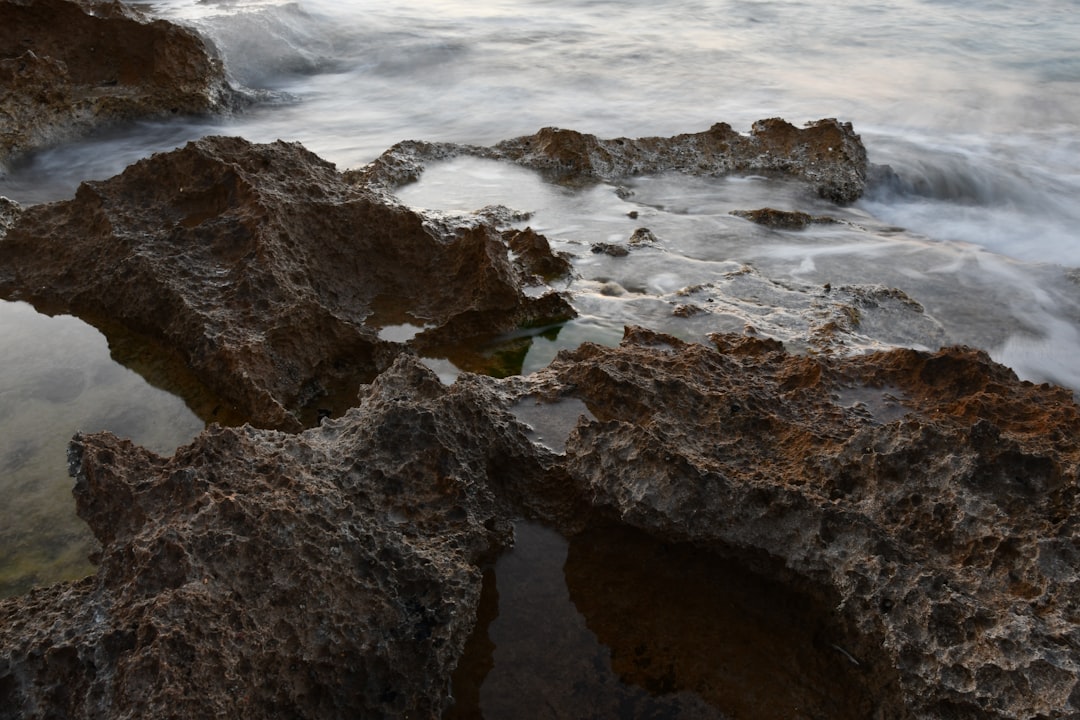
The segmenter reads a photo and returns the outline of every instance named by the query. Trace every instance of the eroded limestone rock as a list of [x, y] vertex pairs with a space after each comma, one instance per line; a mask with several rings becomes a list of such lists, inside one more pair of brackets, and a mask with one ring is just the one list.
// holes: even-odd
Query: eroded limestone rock
[[[1068, 718], [1080, 713], [1080, 488], [1080, 410], [1067, 390], [1024, 382], [974, 349], [894, 350], [853, 357], [791, 355], [776, 341], [716, 334], [710, 347], [631, 327], [619, 348], [586, 344], [531, 376], [496, 380], [467, 374], [447, 388], [416, 360], [405, 355], [360, 394], [358, 409], [297, 436], [268, 430], [212, 428], [168, 460], [102, 434], [77, 438], [74, 445], [77, 505], [103, 544], [96, 577], [0, 602], [0, 713], [44, 718], [53, 709], [105, 717], [225, 715], [323, 717], [356, 712], [438, 714], [447, 702], [447, 679], [474, 618], [481, 568], [505, 543], [511, 517], [540, 518], [572, 535], [602, 523], [630, 526], [664, 543], [693, 545], [707, 567], [709, 553], [736, 559], [832, 608], [839, 634], [809, 640], [801, 663], [842, 664], [863, 718]], [[683, 687], [711, 688], [706, 671], [673, 649]], [[618, 671], [652, 683], [650, 672], [622, 657]]]
[[731, 214], [771, 228], [785, 230], [801, 230], [813, 224], [833, 224], [839, 222], [835, 219], [827, 216], [816, 216], [800, 211], [785, 211], [772, 208], [762, 208], [754, 210], [740, 210], [732, 211]]
[[780, 118], [756, 121], [749, 134], [741, 134], [722, 122], [703, 132], [670, 137], [622, 138], [606, 140], [571, 130], [544, 128], [534, 135], [508, 140], [489, 147], [408, 141], [395, 145], [367, 167], [350, 175], [353, 179], [389, 190], [419, 178], [426, 164], [462, 155], [508, 160], [538, 170], [555, 181], [572, 184], [616, 180], [637, 175], [671, 172], [710, 176], [738, 173], [777, 173], [807, 181], [821, 197], [847, 204], [859, 198], [864, 190], [868, 167], [865, 149], [850, 123], [825, 118], [799, 129]]
[[182, 358], [204, 382], [254, 424], [297, 430], [299, 413], [352, 385], [368, 381], [390, 364], [406, 343], [380, 339], [380, 329], [411, 323], [421, 331], [407, 343], [420, 349], [474, 343], [521, 326], [558, 322], [574, 315], [566, 301], [554, 293], [528, 298], [521, 289], [526, 276], [553, 271], [543, 260], [545, 244], [532, 243], [526, 268], [511, 261], [504, 238], [488, 223], [443, 224], [343, 181], [333, 166], [293, 143], [253, 144], [241, 139], [216, 137], [193, 142], [181, 149], [142, 160], [108, 181], [82, 183], [73, 200], [26, 208], [0, 243], [0, 296], [28, 300], [44, 310], [76, 313], [93, 322], [104, 318], [159, 341]]
[[935, 353], [897, 350], [844, 359], [787, 355], [777, 342], [715, 335], [713, 349], [638, 329], [630, 331], [621, 349], [587, 346], [563, 355], [527, 382], [538, 397], [582, 399], [595, 419], [584, 419], [566, 440], [566, 469], [596, 510], [663, 539], [781, 558], [789, 581], [817, 589], [862, 636], [843, 650], [873, 678], [897, 671], [899, 687], [879, 689], [887, 697], [898, 690], [902, 710], [894, 707], [882, 717], [987, 718], [1071, 717], [1080, 711], [1080, 445], [1080, 411], [1068, 390], [1023, 382], [980, 352], [956, 347]]
[[90, 0], [0, 0], [0, 170], [8, 156], [55, 143], [108, 123], [155, 116], [204, 113], [223, 109], [236, 102], [237, 97], [227, 84], [222, 64], [195, 32], [163, 20], [152, 21], [121, 2]]
[[89, 717], [193, 718], [198, 717], [438, 717], [449, 701], [449, 678], [473, 623], [480, 590], [480, 566], [509, 541], [512, 527], [492, 490], [512, 477], [520, 482], [530, 469], [515, 458], [532, 450], [518, 427], [491, 422], [465, 386], [449, 389], [416, 360], [405, 357], [367, 389], [353, 413], [299, 435], [243, 428], [213, 427], [167, 460], [106, 433], [76, 437], [72, 445], [77, 508], [102, 544], [97, 575], [84, 581], [38, 590], [0, 603], [0, 718]]

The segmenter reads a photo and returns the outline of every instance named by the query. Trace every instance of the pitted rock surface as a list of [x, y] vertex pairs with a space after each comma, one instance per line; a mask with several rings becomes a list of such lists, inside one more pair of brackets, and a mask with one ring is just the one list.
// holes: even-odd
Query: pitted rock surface
[[0, 603], [0, 718], [91, 717], [193, 718], [198, 717], [438, 717], [449, 700], [449, 678], [474, 621], [483, 563], [507, 544], [512, 533], [507, 511], [491, 490], [512, 479], [526, 487], [530, 468], [516, 459], [531, 450], [519, 427], [489, 420], [466, 383], [449, 389], [414, 359], [404, 357], [365, 391], [356, 411], [301, 434], [214, 426], [167, 460], [106, 433], [78, 436], [72, 443], [78, 510], [102, 543], [97, 575], [84, 581], [38, 590]]
[[226, 109], [236, 102], [237, 94], [227, 85], [222, 64], [195, 32], [163, 20], [152, 21], [122, 2], [90, 0], [1, 0], [0, 5], [0, 119], [0, 168], [10, 155], [58, 142], [108, 123], [139, 118], [180, 114], [198, 114]]
[[885, 717], [980, 718], [1075, 717], [1080, 708], [1080, 412], [1068, 390], [1023, 382], [980, 352], [957, 347], [934, 353], [898, 350], [842, 359], [788, 355], [777, 342], [717, 335], [711, 348], [632, 328], [619, 349], [588, 345], [564, 355], [525, 383], [540, 397], [582, 399], [596, 419], [581, 421], [566, 443], [566, 469], [584, 497], [599, 511], [659, 538], [780, 557], [793, 582], [817, 587], [864, 639], [846, 650], [875, 676], [896, 670], [903, 712]]
[[[894, 350], [853, 357], [791, 355], [776, 341], [717, 334], [711, 347], [631, 327], [619, 348], [585, 344], [533, 375], [499, 380], [466, 374], [447, 388], [416, 360], [405, 355], [360, 394], [357, 410], [296, 436], [269, 430], [212, 428], [167, 460], [105, 435], [81, 436], [72, 444], [78, 506], [103, 544], [97, 576], [0, 602], [0, 708], [42, 718], [55, 709], [104, 717], [217, 715], [332, 717], [358, 712], [436, 715], [449, 702], [446, 683], [474, 619], [481, 569], [505, 543], [512, 517], [539, 518], [570, 535], [610, 522], [747, 564], [831, 608], [843, 634], [806, 660], [855, 667], [860, 707], [870, 718], [1071, 718], [1080, 713], [1080, 488], [1080, 409], [1065, 389], [1027, 383], [974, 349]], [[566, 435], [535, 441], [509, 409], [527, 401], [532, 423], [576, 405], [582, 403], [577, 424], [550, 423]], [[701, 669], [683, 668], [693, 682]]]
[[[423, 215], [344, 182], [333, 166], [293, 143], [257, 145], [238, 138], [213, 137], [140, 161], [110, 180], [83, 183], [71, 201], [26, 208], [0, 242], [0, 296], [30, 301], [46, 311], [76, 312], [92, 322], [104, 318], [163, 343], [182, 358], [202, 380], [255, 425], [293, 429], [300, 427], [297, 414], [343, 387], [369, 381], [389, 364], [405, 345], [379, 338], [379, 328], [409, 322], [425, 329], [409, 343], [417, 348], [476, 342], [522, 326], [564, 320], [574, 313], [560, 295], [526, 296], [521, 288], [530, 271], [514, 265], [501, 234], [485, 222], [444, 228]], [[529, 251], [529, 261], [545, 272], [541, 255], [555, 260], [545, 242]]]

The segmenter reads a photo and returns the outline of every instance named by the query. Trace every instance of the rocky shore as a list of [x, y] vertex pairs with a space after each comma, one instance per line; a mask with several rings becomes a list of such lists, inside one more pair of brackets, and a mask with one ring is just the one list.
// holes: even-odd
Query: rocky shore
[[3, 0], [0, 4], [0, 138], [0, 173], [10, 159], [23, 153], [83, 135], [97, 128], [135, 119], [220, 112], [240, 103], [240, 96], [226, 81], [224, 67], [210, 47], [193, 31], [165, 21], [149, 19], [131, 6], [111, 0]]
[[[295, 143], [209, 137], [140, 161], [112, 179], [84, 183], [69, 201], [23, 208], [0, 198], [0, 297], [31, 301], [41, 312], [73, 312], [106, 331], [119, 326], [188, 370], [246, 425], [214, 424], [166, 458], [105, 432], [75, 435], [68, 453], [77, 509], [99, 542], [96, 575], [0, 600], [0, 718], [439, 717], [454, 709], [453, 677], [468, 643], [483, 646], [484, 575], [513, 544], [516, 520], [540, 523], [572, 541], [566, 577], [623, 680], [656, 694], [694, 693], [693, 717], [740, 717], [771, 713], [769, 701], [731, 695], [730, 668], [665, 626], [662, 643], [617, 607], [618, 581], [591, 593], [587, 577], [611, 570], [631, 547], [703, 576], [734, 563], [786, 601], [807, 603], [813, 628], [797, 650], [803, 716], [894, 720], [1066, 718], [1080, 716], [1080, 412], [1070, 390], [1025, 382], [975, 348], [891, 349], [858, 355], [831, 341], [842, 321], [819, 325], [800, 355], [755, 330], [689, 342], [642, 327], [628, 327], [618, 348], [586, 343], [526, 377], [505, 371], [492, 347], [560, 324], [574, 316], [573, 297], [550, 284], [574, 276], [573, 262], [503, 207], [460, 215], [420, 212], [400, 204], [393, 193], [435, 161], [464, 154], [518, 163], [571, 187], [656, 172], [781, 174], [840, 204], [859, 198], [867, 178], [866, 152], [850, 124], [825, 119], [801, 129], [772, 118], [740, 135], [723, 122], [700, 134], [613, 140], [552, 128], [486, 148], [414, 141], [400, 143], [365, 168], [342, 172]], [[197, 37], [168, 23], [144, 21], [118, 3], [0, 2], [0, 73], [8, 73], [0, 114], [7, 117], [0, 159], [98, 123], [158, 112], [202, 112], [221, 107], [229, 93], [220, 66]], [[791, 231], [829, 218], [763, 208], [743, 217]], [[849, 295], [918, 315], [922, 309], [897, 290], [836, 289]], [[468, 370], [448, 385], [423, 362], [434, 353]], [[70, 43], [46, 41], [42, 23], [70, 21]], [[652, 602], [683, 592], [679, 576], [665, 577]], [[712, 638], [709, 627], [678, 631]], [[616, 543], [595, 539], [614, 527]], [[637, 245], [656, 241], [641, 228]]]

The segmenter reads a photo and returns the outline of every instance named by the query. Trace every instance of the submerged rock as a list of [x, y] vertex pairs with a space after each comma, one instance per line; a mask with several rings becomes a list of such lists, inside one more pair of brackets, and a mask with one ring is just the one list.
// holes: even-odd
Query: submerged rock
[[326, 396], [345, 392], [350, 403], [356, 387], [385, 369], [406, 344], [380, 338], [380, 329], [407, 324], [418, 328], [407, 344], [427, 348], [478, 342], [521, 326], [550, 324], [574, 315], [560, 295], [525, 296], [523, 275], [553, 270], [541, 260], [547, 243], [531, 242], [527, 268], [514, 266], [501, 234], [483, 221], [457, 226], [432, 222], [429, 218], [343, 181], [333, 166], [293, 143], [258, 145], [236, 138], [213, 137], [140, 161], [108, 181], [82, 183], [73, 200], [25, 209], [0, 243], [0, 296], [28, 300], [47, 311], [75, 312], [92, 322], [105, 319], [152, 338], [179, 355], [206, 384], [257, 426], [299, 429], [298, 415]]
[[124, 3], [93, 0], [0, 0], [0, 118], [0, 168], [10, 155], [55, 143], [112, 122], [166, 115], [203, 113], [223, 109], [237, 98], [227, 84], [222, 64], [195, 32], [163, 20], [151, 21]]
[[[168, 460], [106, 435], [79, 436], [72, 446], [78, 507], [103, 544], [96, 577], [0, 602], [0, 717], [43, 717], [54, 711], [104, 717], [221, 715], [323, 717], [360, 713], [437, 715], [448, 702], [447, 680], [475, 617], [482, 568], [505, 544], [512, 517], [536, 517], [570, 534], [615, 523], [658, 539], [661, 555], [689, 543], [697, 575], [708, 575], [709, 556], [734, 558], [833, 611], [798, 654], [808, 673], [834, 672], [861, 718], [1066, 718], [1080, 713], [1080, 443], [1080, 410], [1066, 389], [1028, 384], [974, 349], [894, 350], [855, 357], [789, 355], [777, 341], [716, 334], [710, 347], [631, 327], [619, 348], [586, 344], [531, 376], [501, 380], [466, 375], [447, 388], [416, 360], [404, 355], [360, 395], [357, 409], [297, 436], [268, 430], [212, 428]], [[725, 692], [686, 653], [701, 646], [640, 629], [620, 640], [617, 672], [647, 686], [699, 689], [723, 717]], [[638, 663], [670, 654], [671, 673]], [[593, 621], [598, 633], [614, 632], [603, 618]]]
[[555, 181], [572, 184], [616, 180], [637, 175], [672, 172], [708, 176], [755, 173], [777, 173], [807, 181], [821, 197], [840, 203], [852, 203], [863, 194], [869, 165], [864, 147], [851, 125], [830, 118], [812, 122], [801, 130], [780, 118], [756, 121], [749, 135], [739, 133], [723, 122], [704, 132], [671, 137], [621, 138], [606, 140], [571, 130], [544, 128], [534, 135], [508, 140], [489, 147], [407, 141], [394, 146], [368, 166], [350, 177], [388, 190], [418, 179], [427, 163], [464, 155], [506, 160], [538, 170]]
[[835, 219], [827, 216], [815, 216], [799, 211], [784, 211], [771, 208], [763, 208], [755, 210], [736, 210], [731, 212], [732, 215], [746, 219], [758, 224], [776, 229], [789, 230], [801, 230], [813, 224], [833, 224], [839, 222]]

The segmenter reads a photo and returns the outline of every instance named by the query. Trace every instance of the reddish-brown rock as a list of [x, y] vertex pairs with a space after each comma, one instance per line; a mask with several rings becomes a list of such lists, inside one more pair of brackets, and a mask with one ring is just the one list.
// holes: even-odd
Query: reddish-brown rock
[[583, 401], [595, 419], [582, 420], [566, 441], [566, 468], [584, 497], [601, 513], [668, 541], [687, 541], [752, 558], [761, 553], [782, 560], [784, 582], [815, 589], [862, 638], [839, 646], [873, 678], [897, 672], [898, 684], [881, 690], [881, 698], [898, 697], [901, 709], [883, 707], [866, 717], [975, 718], [1075, 717], [1080, 707], [1080, 410], [1067, 389], [1024, 383], [980, 352], [959, 347], [932, 353], [898, 350], [842, 359], [789, 356], [777, 342], [717, 335], [714, 349], [635, 328], [619, 350], [589, 345], [565, 354], [528, 381], [533, 393], [546, 398], [572, 397]]
[[717, 123], [707, 131], [670, 137], [622, 138], [606, 140], [572, 130], [545, 128], [533, 135], [505, 141], [488, 148], [440, 143], [409, 141], [399, 143], [353, 177], [388, 189], [418, 179], [427, 163], [459, 155], [470, 155], [511, 161], [538, 170], [557, 182], [576, 184], [585, 182], [612, 181], [638, 175], [671, 172], [709, 176], [742, 173], [774, 173], [807, 181], [821, 197], [840, 203], [852, 203], [863, 194], [869, 165], [864, 146], [850, 124], [827, 119], [812, 122], [800, 129], [779, 118], [756, 121], [749, 134], [738, 133], [725, 123]]
[[195, 32], [162, 20], [151, 21], [121, 2], [90, 0], [0, 0], [0, 124], [0, 168], [9, 155], [64, 140], [100, 125], [137, 118], [179, 114], [196, 114], [219, 110], [235, 102], [235, 95], [226, 82], [222, 64]]
[[[859, 718], [1070, 718], [1080, 713], [1080, 408], [1063, 388], [1027, 384], [974, 349], [952, 348], [933, 353], [899, 350], [848, 358], [790, 356], [777, 341], [715, 335], [712, 348], [631, 327], [619, 348], [584, 345], [534, 375], [500, 380], [466, 375], [447, 388], [415, 359], [403, 356], [360, 395], [356, 410], [296, 436], [268, 430], [212, 428], [168, 460], [105, 435], [78, 437], [72, 447], [79, 509], [103, 544], [97, 576], [0, 602], [0, 716], [193, 717], [216, 715], [334, 717], [360, 713], [437, 715], [446, 704], [448, 676], [475, 616], [481, 566], [503, 545], [511, 517], [540, 517], [571, 535], [597, 523], [629, 525], [668, 545], [694, 545], [694, 574], [709, 575], [709, 554], [738, 559], [831, 611], [797, 654], [809, 677], [840, 664], [834, 679]], [[660, 635], [642, 626], [618, 641], [615, 670], [637, 684], [694, 689], [721, 705], [730, 694], [695, 638], [669, 638], [681, 620], [657, 614]], [[582, 601], [597, 632], [608, 634], [611, 623], [590, 599]], [[611, 582], [626, 582], [615, 559], [597, 559], [613, 571]], [[575, 554], [574, 593], [587, 589]], [[667, 663], [660, 676], [633, 658]]]
[[108, 181], [83, 183], [73, 200], [27, 208], [0, 241], [0, 296], [31, 301], [44, 310], [74, 312], [93, 322], [107, 320], [157, 340], [179, 355], [202, 380], [255, 425], [297, 429], [299, 415], [343, 391], [350, 402], [356, 386], [385, 369], [405, 345], [378, 337], [381, 328], [409, 324], [422, 331], [408, 343], [427, 348], [476, 343], [524, 325], [538, 325], [566, 319], [574, 313], [560, 296], [526, 297], [522, 290], [524, 271], [513, 264], [499, 231], [481, 221], [449, 227], [343, 181], [333, 166], [293, 143], [255, 145], [241, 139], [217, 137], [194, 142], [181, 149], [142, 160]]

